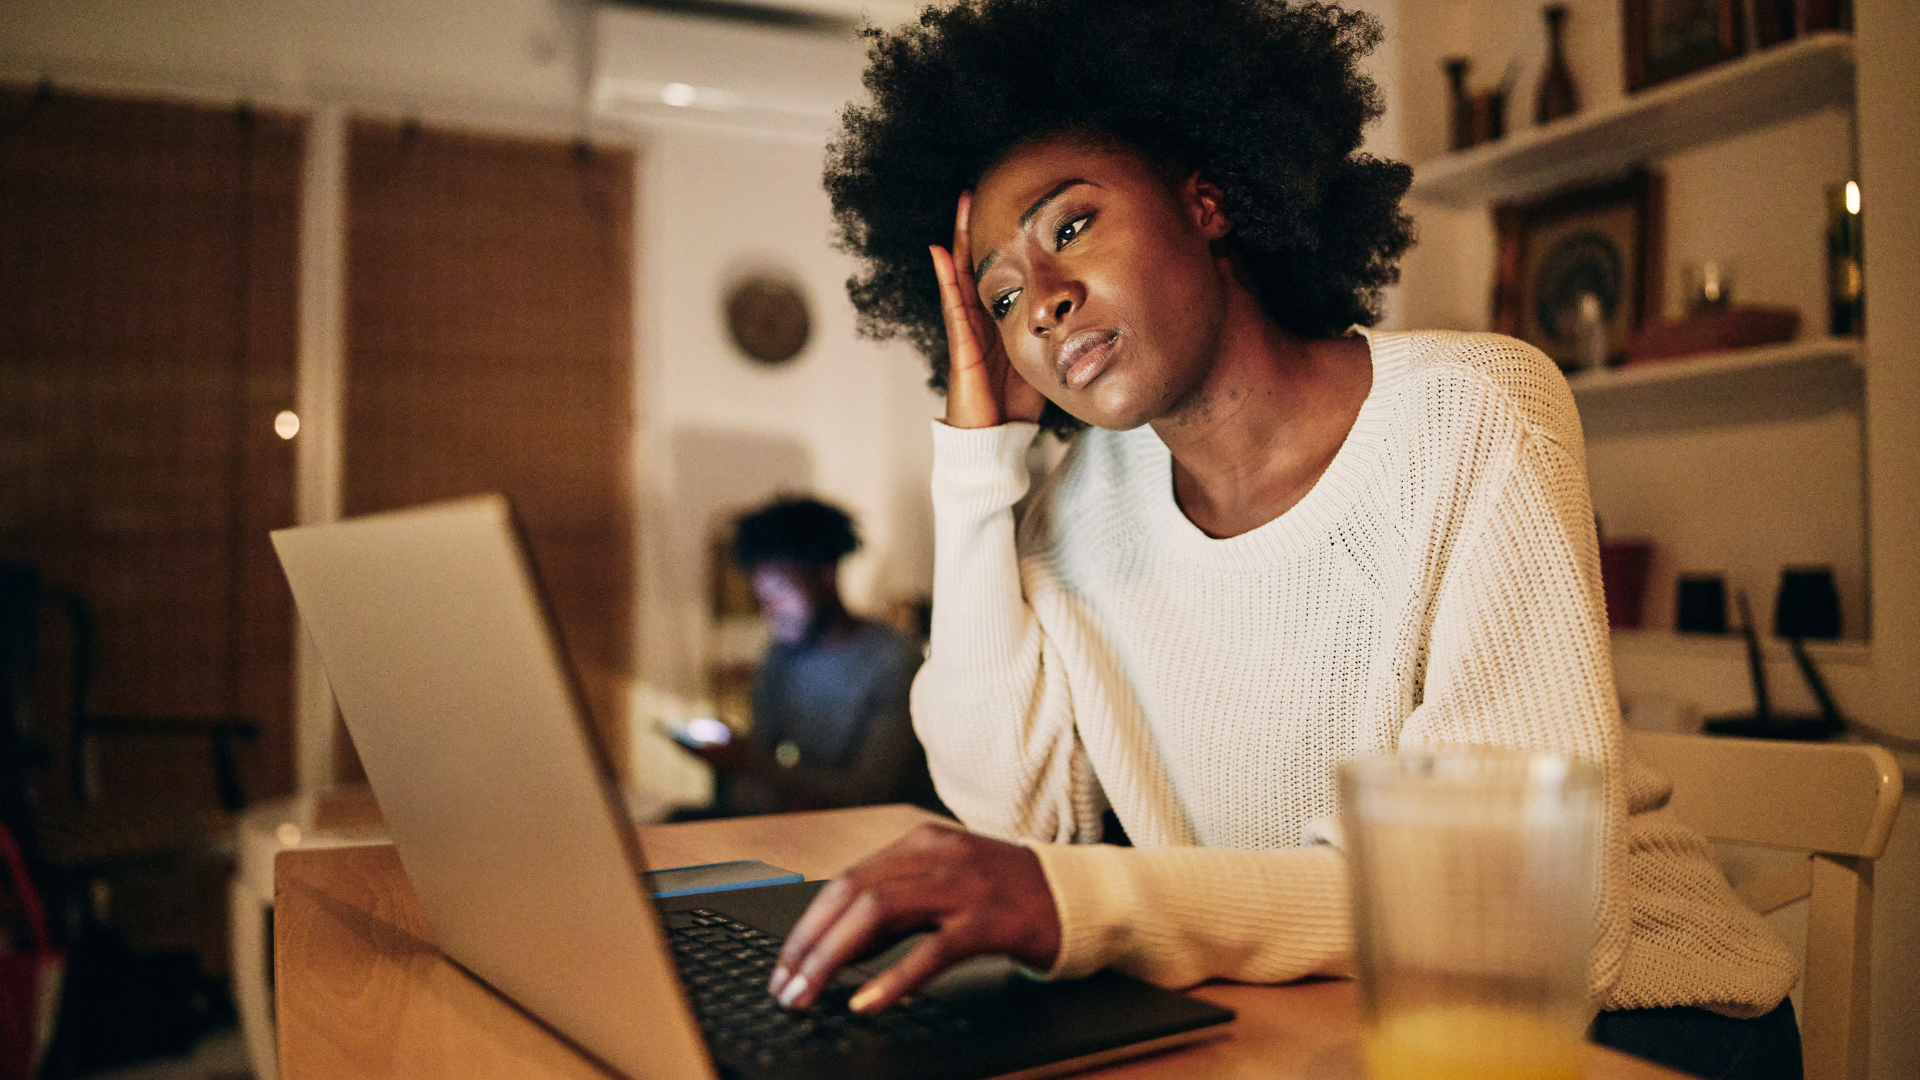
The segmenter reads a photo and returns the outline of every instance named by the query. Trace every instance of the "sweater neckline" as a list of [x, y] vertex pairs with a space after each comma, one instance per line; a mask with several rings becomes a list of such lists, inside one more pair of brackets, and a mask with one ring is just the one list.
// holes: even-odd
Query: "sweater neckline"
[[1385, 449], [1388, 413], [1406, 367], [1408, 334], [1386, 333], [1356, 325], [1349, 330], [1367, 340], [1372, 366], [1372, 385], [1355, 421], [1330, 464], [1302, 500], [1275, 519], [1245, 533], [1221, 540], [1207, 535], [1187, 518], [1175, 499], [1171, 453], [1150, 427], [1143, 426], [1149, 454], [1148, 467], [1140, 470], [1137, 479], [1146, 489], [1135, 493], [1139, 503], [1158, 524], [1174, 552], [1198, 564], [1225, 571], [1269, 570], [1277, 559], [1299, 553], [1325, 536], [1359, 498], [1364, 482]]

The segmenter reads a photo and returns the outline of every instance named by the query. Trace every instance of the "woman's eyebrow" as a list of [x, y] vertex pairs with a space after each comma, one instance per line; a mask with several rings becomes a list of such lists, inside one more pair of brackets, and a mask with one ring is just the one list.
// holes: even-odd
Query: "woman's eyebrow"
[[[1038, 199], [1019, 217], [1017, 224], [1017, 228], [1024, 229], [1043, 208], [1067, 190], [1080, 185], [1100, 186], [1085, 178], [1069, 178], [1057, 184]], [[981, 258], [974, 270], [976, 280], [985, 273], [997, 259], [999, 252], [995, 250], [989, 252]]]

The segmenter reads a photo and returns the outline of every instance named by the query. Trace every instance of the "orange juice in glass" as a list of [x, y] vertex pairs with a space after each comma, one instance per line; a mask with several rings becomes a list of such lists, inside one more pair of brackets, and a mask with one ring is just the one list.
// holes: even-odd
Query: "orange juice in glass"
[[1570, 1026], [1522, 1011], [1480, 1006], [1434, 1006], [1401, 1011], [1369, 1023], [1362, 1048], [1371, 1080], [1578, 1080], [1587, 1052], [1579, 1025]]
[[1343, 826], [1351, 871], [1365, 1058], [1371, 1080], [1577, 1080], [1586, 1058], [1585, 1030], [1591, 1016], [1586, 983], [1599, 872], [1602, 791], [1597, 767], [1554, 755], [1473, 748], [1368, 757], [1343, 764], [1340, 773]]

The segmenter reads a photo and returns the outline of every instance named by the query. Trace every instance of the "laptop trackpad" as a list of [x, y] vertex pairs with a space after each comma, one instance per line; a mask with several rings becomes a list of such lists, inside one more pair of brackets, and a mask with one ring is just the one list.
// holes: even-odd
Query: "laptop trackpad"
[[[1009, 982], [1028, 979], [1021, 967], [1010, 958], [1001, 954], [975, 957], [950, 967], [923, 984], [915, 993], [957, 1003], [973, 998], [1001, 994]], [[887, 950], [852, 967], [872, 978], [907, 955], [927, 935], [920, 933], [908, 937]]]

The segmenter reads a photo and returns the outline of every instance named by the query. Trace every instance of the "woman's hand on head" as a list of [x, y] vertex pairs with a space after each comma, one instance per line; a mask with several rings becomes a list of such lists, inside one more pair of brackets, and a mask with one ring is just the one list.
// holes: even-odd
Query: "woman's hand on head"
[[975, 956], [1004, 954], [1045, 971], [1057, 959], [1061, 932], [1057, 910], [1038, 859], [1031, 850], [947, 825], [924, 824], [826, 885], [788, 936], [768, 989], [788, 1008], [808, 1008], [841, 967], [874, 954], [913, 932], [930, 931], [906, 956], [864, 985], [848, 1003], [855, 1011], [872, 1013], [886, 1007], [946, 967]]
[[971, 192], [959, 196], [952, 251], [933, 245], [930, 250], [939, 284], [950, 359], [945, 423], [958, 428], [992, 427], [1013, 420], [1038, 420], [1046, 399], [1011, 366], [997, 329], [978, 298], [968, 235]]

